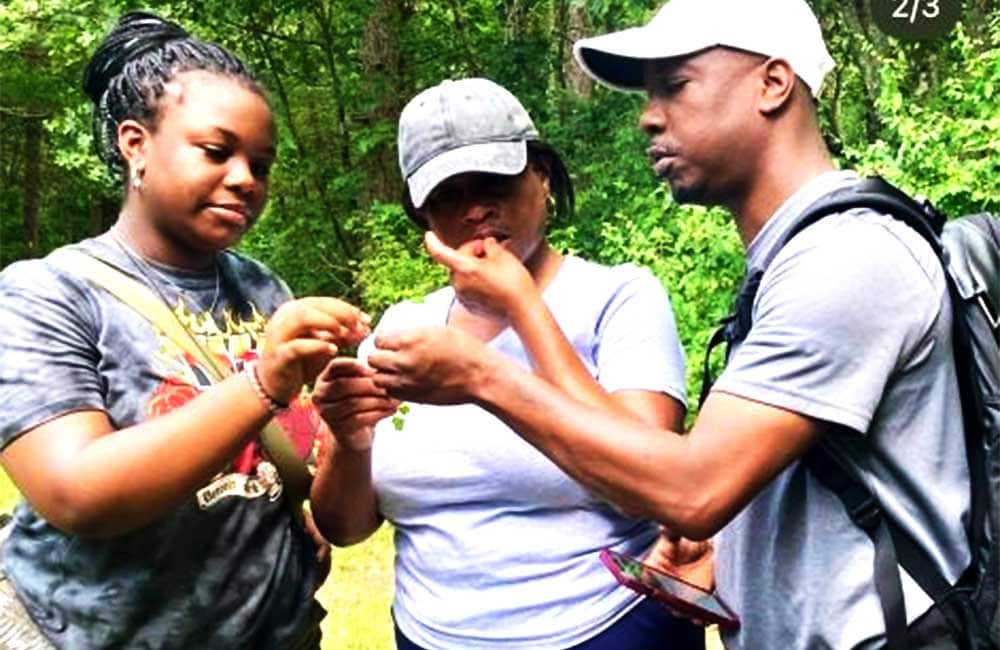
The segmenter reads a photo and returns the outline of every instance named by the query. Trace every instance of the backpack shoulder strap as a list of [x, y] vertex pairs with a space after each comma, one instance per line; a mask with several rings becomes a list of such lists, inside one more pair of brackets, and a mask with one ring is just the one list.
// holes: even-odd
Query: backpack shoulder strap
[[[211, 374], [214, 381], [221, 381], [232, 374], [231, 370], [212, 356], [175, 317], [166, 304], [143, 284], [133, 279], [121, 270], [107, 262], [77, 249], [67, 248], [55, 253], [66, 261], [73, 272], [85, 278], [94, 285], [103, 289], [144, 318], [165, 335], [173, 343], [199, 361], [204, 369]], [[308, 497], [311, 475], [283, 429], [275, 420], [271, 418], [261, 431], [260, 439], [283, 481], [290, 502], [297, 517], [301, 517], [301, 502]]]
[[906, 648], [907, 617], [898, 566], [903, 567], [925, 593], [937, 603], [942, 601], [951, 587], [925, 550], [913, 540], [911, 536], [886, 515], [878, 499], [862, 480], [854, 475], [842, 462], [823, 445], [822, 441], [817, 441], [803, 459], [808, 469], [819, 482], [838, 497], [852, 522], [871, 539], [875, 551], [873, 577], [875, 589], [881, 604], [888, 648]]
[[302, 503], [308, 499], [312, 480], [312, 475], [303, 460], [298, 454], [283, 428], [277, 423], [275, 419], [271, 419], [261, 431], [259, 435], [261, 442], [275, 466], [284, 484], [287, 497], [292, 508], [293, 515], [301, 524], [303, 516]]
[[883, 179], [876, 177], [863, 179], [849, 186], [825, 195], [806, 208], [780, 244], [783, 246], [804, 229], [827, 216], [854, 209], [866, 208], [889, 215], [907, 224], [925, 239], [937, 256], [941, 257], [944, 251], [939, 237], [946, 219], [929, 201], [913, 199]]
[[870, 538], [874, 547], [874, 565], [873, 578], [875, 589], [881, 604], [888, 648], [907, 648], [907, 641], [905, 604], [899, 573], [902, 558], [898, 557], [895, 530], [884, 513], [878, 500], [862, 481], [854, 476], [840, 460], [826, 449], [822, 441], [817, 441], [803, 459], [809, 470], [822, 485], [838, 496], [852, 522]]

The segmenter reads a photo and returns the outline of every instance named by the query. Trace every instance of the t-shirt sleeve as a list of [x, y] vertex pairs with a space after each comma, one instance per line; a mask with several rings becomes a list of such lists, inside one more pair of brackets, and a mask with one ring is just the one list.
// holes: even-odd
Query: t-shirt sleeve
[[105, 409], [102, 380], [99, 375], [95, 307], [87, 294], [87, 288], [82, 282], [68, 279], [42, 260], [12, 264], [0, 277], [0, 412], [0, 451], [25, 432], [58, 416], [80, 410]]
[[284, 303], [295, 299], [290, 287], [265, 264], [249, 256], [227, 250], [223, 259], [227, 267], [226, 273], [227, 283], [236, 292], [236, 296], [253, 296], [258, 309], [269, 318]]
[[924, 259], [917, 261], [921, 251], [911, 241], [904, 245], [897, 230], [872, 224], [844, 227], [820, 228], [821, 224], [802, 232], [778, 254], [763, 278], [754, 308], [752, 328], [743, 344], [738, 347], [713, 389], [740, 396], [863, 432], [867, 430], [892, 372], [917, 363], [930, 352], [932, 326], [941, 313], [943, 284], [939, 265], [927, 246]]
[[668, 295], [659, 280], [647, 269], [628, 266], [632, 276], [618, 287], [610, 299], [597, 324], [597, 343], [595, 357], [598, 370], [598, 380], [605, 389], [611, 392], [622, 390], [647, 390], [665, 393], [686, 404], [685, 361]]

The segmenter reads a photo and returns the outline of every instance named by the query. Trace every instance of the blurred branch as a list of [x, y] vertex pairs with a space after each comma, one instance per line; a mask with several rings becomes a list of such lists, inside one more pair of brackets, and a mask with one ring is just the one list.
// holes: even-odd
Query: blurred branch
[[0, 106], [0, 114], [3, 114], [27, 120], [44, 120], [53, 117], [54, 113], [50, 111], [33, 112], [25, 110], [8, 108], [6, 107]]
[[308, 39], [303, 39], [285, 35], [264, 28], [251, 22], [241, 23], [224, 18], [219, 22], [242, 31], [248, 32], [258, 37], [264, 37], [282, 41], [294, 45], [306, 45], [316, 47], [322, 49], [324, 46], [322, 42]]

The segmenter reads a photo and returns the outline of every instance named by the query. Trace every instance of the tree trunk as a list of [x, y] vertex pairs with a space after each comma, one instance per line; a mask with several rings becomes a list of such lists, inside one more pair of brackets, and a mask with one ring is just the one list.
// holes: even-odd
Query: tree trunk
[[[367, 90], [375, 100], [375, 108], [366, 122], [372, 125], [389, 124], [394, 126], [410, 94], [403, 84], [403, 61], [400, 48], [400, 35], [411, 12], [406, 0], [378, 0], [375, 10], [366, 22], [360, 54]], [[397, 164], [397, 149], [395, 138], [389, 138], [385, 141], [377, 143], [367, 154], [362, 164], [368, 172], [370, 180], [367, 187], [366, 204], [373, 201], [392, 202], [398, 201], [402, 191], [402, 181]]]
[[854, 4], [838, 4], [840, 22], [844, 27], [846, 38], [846, 52], [859, 73], [864, 100], [865, 112], [865, 140], [869, 142], [875, 141], [881, 135], [883, 127], [882, 117], [875, 106], [881, 89], [880, 68], [878, 53], [886, 39], [877, 29], [867, 29], [871, 18], [860, 0], [856, 0]]
[[337, 40], [333, 30], [334, 10], [332, 6], [328, 7], [320, 2], [316, 8], [316, 16], [322, 39], [322, 47], [329, 76], [331, 90], [334, 103], [340, 137], [339, 147], [341, 163], [344, 170], [349, 170], [351, 166], [351, 134], [348, 125], [341, 84], [341, 80], [335, 53]]
[[287, 92], [281, 72], [268, 40], [263, 34], [261, 25], [254, 23], [254, 19], [250, 17], [251, 24], [255, 29], [249, 30], [255, 41], [265, 64], [271, 75], [272, 84], [279, 100], [279, 104], [284, 115], [287, 126], [300, 159], [307, 159], [306, 149], [298, 131]]
[[575, 94], [583, 98], [590, 98], [593, 88], [593, 81], [574, 60], [572, 53], [572, 44], [587, 35], [588, 31], [589, 19], [585, 3], [578, 1], [570, 2], [568, 9], [567, 29], [565, 36], [559, 35], [567, 44], [562, 60], [563, 72], [567, 87]]
[[117, 201], [110, 199], [106, 196], [100, 195], [90, 204], [89, 213], [89, 230], [90, 236], [97, 236], [108, 230], [114, 223], [118, 216], [119, 205]]
[[528, 24], [528, 8], [524, 0], [504, 0], [506, 19], [505, 30], [506, 42], [517, 42], [523, 37], [527, 30]]
[[41, 191], [41, 182], [40, 178], [43, 134], [42, 120], [37, 118], [26, 118], [25, 125], [24, 158], [25, 162], [23, 184], [24, 197], [23, 202], [23, 222], [26, 257], [33, 257], [39, 255], [39, 215]]

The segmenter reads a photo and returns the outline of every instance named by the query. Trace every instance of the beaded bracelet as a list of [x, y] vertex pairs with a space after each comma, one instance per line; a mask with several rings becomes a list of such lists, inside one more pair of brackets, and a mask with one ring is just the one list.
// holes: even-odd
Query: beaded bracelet
[[244, 373], [248, 381], [254, 392], [272, 415], [276, 415], [289, 407], [289, 404], [280, 402], [269, 394], [264, 388], [259, 378], [258, 365], [255, 361], [244, 366]]

